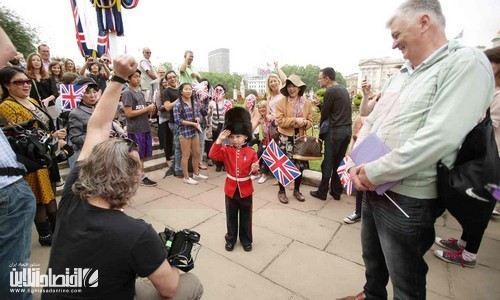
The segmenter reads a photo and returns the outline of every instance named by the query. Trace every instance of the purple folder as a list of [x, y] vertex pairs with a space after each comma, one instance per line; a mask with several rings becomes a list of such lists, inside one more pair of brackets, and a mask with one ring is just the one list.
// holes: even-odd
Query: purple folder
[[[389, 148], [385, 145], [381, 139], [374, 133], [368, 135], [365, 139], [352, 150], [349, 155], [352, 160], [358, 165], [371, 162], [385, 155], [390, 152]], [[399, 181], [389, 182], [380, 185], [376, 187], [375, 191], [380, 195], [384, 194], [387, 190], [397, 184]]]

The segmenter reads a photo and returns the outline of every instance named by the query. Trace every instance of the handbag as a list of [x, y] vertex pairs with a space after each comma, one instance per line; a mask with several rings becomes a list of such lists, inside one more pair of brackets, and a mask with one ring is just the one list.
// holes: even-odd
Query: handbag
[[277, 123], [276, 125], [275, 120], [274, 120], [270, 122], [269, 129], [269, 138], [275, 140], [277, 142], [279, 138], [279, 133]]
[[295, 139], [294, 143], [293, 158], [299, 160], [321, 160], [323, 157], [322, 152], [323, 144], [323, 140], [313, 136], [309, 136], [305, 135], [299, 137]]
[[475, 223], [479, 220], [484, 220], [487, 224], [496, 201], [487, 188], [487, 184], [498, 184], [500, 177], [500, 169], [498, 153], [489, 108], [485, 118], [472, 129], [467, 135], [458, 153], [454, 166], [451, 170], [439, 160], [437, 165], [438, 200], [442, 214], [446, 208], [460, 223], [463, 220], [474, 220]]

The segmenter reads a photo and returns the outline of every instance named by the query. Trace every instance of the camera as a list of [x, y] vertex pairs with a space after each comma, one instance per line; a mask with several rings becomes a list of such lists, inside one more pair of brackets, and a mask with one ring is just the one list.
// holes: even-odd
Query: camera
[[167, 227], [166, 227], [164, 231], [159, 233], [159, 236], [166, 250], [166, 257], [170, 264], [172, 266], [176, 267], [185, 272], [189, 272], [194, 266], [194, 260], [191, 253], [193, 249], [194, 244], [198, 244], [200, 238], [200, 234], [194, 231], [187, 229], [182, 230], [177, 232]]

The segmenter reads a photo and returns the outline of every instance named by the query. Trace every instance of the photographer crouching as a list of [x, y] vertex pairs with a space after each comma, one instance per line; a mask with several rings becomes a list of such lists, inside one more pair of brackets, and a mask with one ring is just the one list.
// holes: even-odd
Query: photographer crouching
[[[60, 204], [57, 227], [55, 231], [48, 268], [48, 274], [63, 276], [81, 269], [86, 271], [80, 293], [64, 293], [63, 289], [46, 286], [41, 299], [81, 299], [85, 298], [100, 299], [159, 299], [165, 297], [176, 299], [199, 299], [203, 293], [203, 288], [198, 278], [192, 274], [179, 274], [179, 270], [168, 263], [164, 246], [151, 225], [141, 220], [127, 216], [122, 210], [136, 193], [140, 181], [141, 165], [137, 145], [131, 140], [109, 138], [109, 131], [125, 79], [137, 70], [137, 63], [133, 57], [127, 55], [116, 58], [113, 64], [115, 74], [112, 78], [95, 109], [88, 123], [86, 139], [76, 165], [71, 171], [65, 186]], [[148, 280], [139, 279], [136, 283], [136, 276], [147, 277]]]

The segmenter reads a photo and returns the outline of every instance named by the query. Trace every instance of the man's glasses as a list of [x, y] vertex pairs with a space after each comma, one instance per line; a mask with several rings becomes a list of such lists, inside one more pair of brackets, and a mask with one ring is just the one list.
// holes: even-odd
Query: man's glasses
[[136, 151], [140, 150], [138, 144], [134, 141], [128, 138], [121, 138], [121, 140], [125, 142], [128, 146], [129, 148], [129, 152]]
[[32, 85], [32, 81], [29, 79], [25, 79], [27, 80], [19, 80], [11, 81], [11, 83], [16, 85], [19, 86], [23, 86], [24, 84], [31, 85]]

